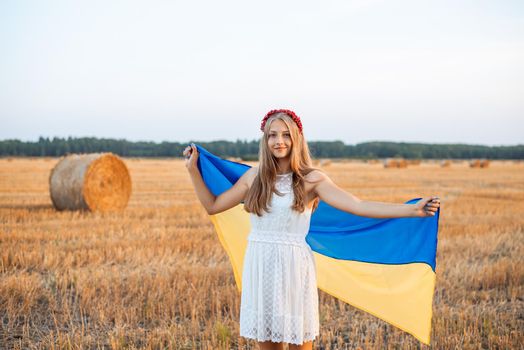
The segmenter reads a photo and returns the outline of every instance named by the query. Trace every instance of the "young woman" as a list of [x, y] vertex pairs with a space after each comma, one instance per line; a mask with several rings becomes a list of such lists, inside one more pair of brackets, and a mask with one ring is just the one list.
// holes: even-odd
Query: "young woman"
[[199, 200], [209, 214], [213, 215], [234, 207], [243, 201], [245, 210], [250, 213], [251, 227], [243, 265], [240, 317], [240, 336], [257, 340], [261, 349], [284, 349], [284, 344], [289, 343], [289, 349], [312, 349], [312, 342], [319, 334], [318, 297], [314, 256], [305, 239], [309, 229], [311, 215], [320, 199], [338, 209], [361, 216], [376, 218], [421, 217], [434, 216], [440, 205], [438, 197], [427, 197], [414, 204], [398, 204], [364, 201], [338, 187], [324, 172], [313, 167], [308, 146], [304, 137], [300, 118], [291, 110], [271, 110], [262, 120], [261, 128], [263, 135], [260, 141], [259, 165], [246, 171], [231, 188], [218, 196], [214, 196], [206, 186], [197, 167], [198, 152], [194, 143], [182, 152], [186, 158], [186, 165]]

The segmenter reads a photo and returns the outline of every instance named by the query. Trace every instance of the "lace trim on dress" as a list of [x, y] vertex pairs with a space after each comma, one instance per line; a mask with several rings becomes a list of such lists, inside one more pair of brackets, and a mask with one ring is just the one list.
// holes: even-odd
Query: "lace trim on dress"
[[253, 230], [248, 237], [248, 240], [251, 241], [271, 243], [287, 244], [307, 247], [308, 246], [304, 236], [294, 233], [289, 233], [280, 231], [264, 230]]
[[275, 184], [275, 189], [281, 193], [288, 193], [292, 192], [292, 174], [294, 173], [289, 173], [285, 174], [277, 174], [277, 178]]

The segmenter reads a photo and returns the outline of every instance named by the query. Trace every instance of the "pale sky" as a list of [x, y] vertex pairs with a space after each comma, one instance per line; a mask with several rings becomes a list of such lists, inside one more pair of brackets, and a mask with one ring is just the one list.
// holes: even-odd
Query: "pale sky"
[[260, 120], [269, 109], [291, 108], [301, 117], [307, 141], [340, 140], [349, 144], [375, 140], [434, 143], [461, 143], [495, 145], [524, 144], [524, 1], [489, 0], [387, 1], [227, 1], [45, 1], [1, 0], [0, 8], [0, 139], [37, 140], [39, 136], [124, 138], [132, 141], [251, 140], [260, 138]]

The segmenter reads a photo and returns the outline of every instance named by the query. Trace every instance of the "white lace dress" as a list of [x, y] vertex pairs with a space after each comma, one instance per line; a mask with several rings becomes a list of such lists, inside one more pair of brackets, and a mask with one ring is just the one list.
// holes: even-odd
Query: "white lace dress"
[[291, 208], [294, 196], [292, 189], [292, 173], [277, 175], [275, 188], [285, 195], [281, 197], [273, 192], [269, 212], [260, 217], [255, 214], [250, 214], [251, 226], [243, 267], [240, 315], [240, 336], [262, 341], [282, 342], [300, 344], [312, 340], [319, 334], [318, 295], [315, 262], [312, 250], [305, 240], [310, 225], [311, 209], [307, 209], [301, 214]]

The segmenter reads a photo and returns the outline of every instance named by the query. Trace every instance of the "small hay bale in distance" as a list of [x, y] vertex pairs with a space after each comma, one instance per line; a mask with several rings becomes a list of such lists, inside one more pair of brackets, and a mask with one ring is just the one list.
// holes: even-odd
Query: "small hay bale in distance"
[[477, 159], [470, 162], [470, 167], [473, 168], [488, 168], [490, 164], [490, 161], [487, 159]]
[[476, 159], [478, 160], [472, 160], [469, 165], [470, 165], [471, 168], [480, 168], [480, 160]]
[[401, 158], [392, 158], [390, 159], [385, 159], [383, 162], [384, 168], [407, 168], [408, 164], [408, 163], [405, 159]]
[[417, 166], [421, 164], [421, 159], [409, 159], [408, 161], [407, 159], [407, 164], [410, 165], [412, 165]]
[[108, 211], [121, 210], [126, 207], [131, 193], [131, 180], [129, 172], [124, 162], [117, 156], [111, 153], [94, 153], [90, 154], [71, 154], [62, 158], [51, 171], [49, 182], [51, 199], [56, 209], [61, 210], [73, 210]]
[[449, 160], [442, 160], [440, 164], [441, 167], [446, 168], [451, 167], [451, 161]]

